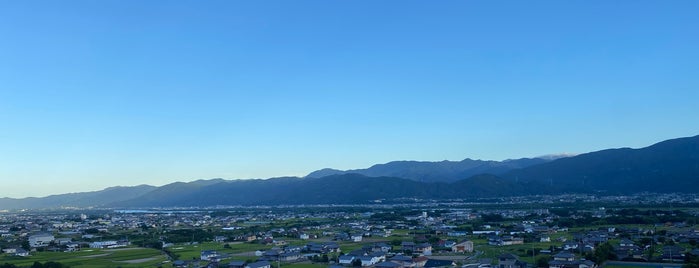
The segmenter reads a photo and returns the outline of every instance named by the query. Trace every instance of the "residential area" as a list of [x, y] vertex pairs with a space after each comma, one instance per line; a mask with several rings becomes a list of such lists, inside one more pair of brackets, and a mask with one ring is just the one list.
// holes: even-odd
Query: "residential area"
[[[586, 268], [623, 266], [648, 267], [659, 264], [663, 267], [691, 266], [699, 264], [699, 227], [697, 220], [698, 210], [694, 196], [658, 196], [648, 195], [598, 198], [581, 195], [534, 197], [513, 202], [509, 200], [489, 200], [479, 203], [461, 203], [453, 201], [415, 200], [403, 204], [382, 202], [353, 206], [329, 206], [197, 208], [130, 210], [7, 211], [0, 213], [0, 264], [28, 267], [35, 263], [57, 262], [69, 267], [224, 267], [257, 268], [286, 267], [382, 267], [555, 268]], [[658, 204], [658, 200], [675, 200]]]

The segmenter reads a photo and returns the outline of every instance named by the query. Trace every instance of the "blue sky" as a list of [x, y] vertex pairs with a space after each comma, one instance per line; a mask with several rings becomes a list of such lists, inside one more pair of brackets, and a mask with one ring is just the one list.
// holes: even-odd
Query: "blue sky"
[[360, 168], [393, 160], [460, 160], [466, 158], [499, 160], [563, 152], [580, 153], [615, 147], [643, 147], [668, 138], [699, 135], [699, 1], [316, 1], [2, 1], [0, 9], [0, 196], [21, 197], [94, 190], [116, 185], [161, 184], [211, 178], [264, 178], [289, 175], [301, 176], [319, 168]]

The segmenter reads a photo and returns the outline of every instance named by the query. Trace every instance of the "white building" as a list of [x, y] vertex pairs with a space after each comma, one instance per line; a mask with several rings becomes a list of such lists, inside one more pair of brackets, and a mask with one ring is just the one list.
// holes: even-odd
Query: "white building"
[[111, 240], [107, 241], [103, 241], [93, 242], [89, 244], [90, 249], [91, 248], [113, 248], [124, 247], [129, 245], [129, 241], [118, 241]]
[[459, 253], [473, 252], [473, 249], [474, 245], [472, 241], [469, 241], [467, 240], [460, 243], [456, 244], [451, 247], [452, 248], [452, 252]]
[[202, 250], [201, 252], [200, 259], [206, 261], [219, 259], [221, 255], [216, 251], [212, 250]]
[[363, 237], [363, 235], [361, 234], [354, 234], [351, 236], [351, 240], [354, 242], [361, 242]]
[[39, 247], [43, 247], [48, 246], [50, 242], [54, 241], [55, 237], [53, 235], [49, 234], [35, 234], [37, 235], [33, 235], [28, 238], [30, 247], [34, 248]]

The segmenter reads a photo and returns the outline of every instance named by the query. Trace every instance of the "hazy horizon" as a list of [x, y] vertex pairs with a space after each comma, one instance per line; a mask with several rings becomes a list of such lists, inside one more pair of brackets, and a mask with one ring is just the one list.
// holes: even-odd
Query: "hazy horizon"
[[[575, 156], [580, 154], [589, 153], [594, 151], [589, 152], [573, 153], [568, 152], [547, 154], [535, 156], [526, 156], [501, 159], [483, 159], [467, 157], [460, 159], [423, 160], [417, 159], [397, 159], [386, 162], [377, 163], [373, 163], [367, 166], [343, 168], [327, 167], [320, 167], [301, 174], [286, 174], [263, 177], [235, 178], [212, 177], [210, 178], [187, 178], [177, 179], [158, 184], [141, 183], [128, 185], [107, 185], [103, 187], [90, 189], [84, 189], [79, 191], [61, 192], [54, 192], [33, 196], [0, 196], [0, 198], [13, 198], [17, 199], [28, 198], [40, 198], [48, 196], [74, 193], [98, 191], [113, 187], [133, 187], [142, 185], [146, 185], [158, 187], [173, 183], [180, 182], [187, 183], [204, 180], [215, 180], [219, 179], [228, 180], [251, 180], [260, 179], [264, 180], [269, 179], [285, 177], [297, 177], [302, 178], [312, 172], [324, 169], [351, 170], [368, 168], [374, 165], [383, 164], [394, 161], [408, 161], [431, 162], [450, 161], [454, 162], [466, 159], [488, 161], [503, 161], [520, 159], [525, 158], [541, 158], [546, 159], [549, 157], [556, 159]], [[630, 148], [637, 149], [653, 145], [654, 144], [647, 144], [649, 145], [638, 147], [628, 147], [624, 146], [611, 148], [602, 148], [599, 150], [607, 149]], [[684, 137], [675, 137], [679, 139]]]
[[[108, 185], [101, 188], [85, 189], [80, 191], [62, 192], [53, 192], [38, 196], [0, 196], [0, 198], [32, 198], [36, 197], [40, 198], [52, 195], [56, 195], [74, 193], [98, 191], [113, 187], [131, 187], [143, 185], [147, 185], [159, 187], [168, 184], [178, 182], [185, 182], [185, 183], [203, 180], [215, 180], [215, 179], [232, 180], [268, 179], [283, 177], [304, 177], [314, 171], [329, 168], [333, 169], [348, 170], [368, 168], [369, 166], [363, 167], [340, 168], [328, 167], [321, 167], [302, 174], [285, 174], [267, 177], [247, 178], [223, 178], [219, 177], [205, 178], [189, 178], [177, 179], [161, 184], [154, 184], [142, 183], [127, 185]], [[410, 160], [406, 159], [400, 160], [391, 160], [394, 161], [417, 161], [428, 162], [451, 161], [460, 161], [465, 159], [457, 159], [451, 160], [447, 159], [437, 160], [420, 160], [414, 159]], [[567, 157], [577, 155], [572, 153], [561, 153], [559, 154], [550, 154], [531, 157], [521, 157], [524, 158], [535, 158], [551, 156], [555, 156], [557, 157], [565, 155]], [[510, 158], [498, 160], [490, 159], [480, 159], [468, 158], [473, 160], [496, 161], [501, 161], [518, 159], [520, 158]], [[380, 164], [385, 164], [383, 163], [375, 163], [371, 165]]]
[[321, 168], [354, 169], [401, 159], [506, 159], [566, 152], [581, 153], [616, 147], [644, 147], [663, 140], [697, 135], [699, 118], [699, 16], [699, 1], [543, 1], [527, 2], [447, 1], [429, 4], [416, 1], [289, 2], [171, 1], [130, 2], [116, 1], [85, 1], [51, 2], [11, 1], [0, 3], [0, 123], [0, 197], [22, 197], [97, 190], [116, 185], [163, 184], [195, 178], [264, 178], [305, 174]]

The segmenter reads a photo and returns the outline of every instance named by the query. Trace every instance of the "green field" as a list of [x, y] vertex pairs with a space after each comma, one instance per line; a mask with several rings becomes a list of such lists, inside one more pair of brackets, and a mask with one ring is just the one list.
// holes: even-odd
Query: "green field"
[[42, 263], [50, 261], [59, 262], [68, 266], [78, 268], [105, 267], [154, 267], [167, 260], [167, 256], [163, 254], [159, 250], [143, 248], [123, 248], [121, 249], [86, 249], [82, 251], [74, 252], [33, 252], [29, 257], [19, 257], [4, 255], [0, 255], [0, 263], [10, 263], [19, 266], [30, 266], [35, 262], [40, 262]]
[[[265, 250], [271, 248], [271, 246], [253, 243], [230, 243], [228, 244], [230, 248], [224, 248], [225, 243], [211, 242], [189, 245], [177, 245], [167, 249], [179, 258], [181, 260], [191, 260], [200, 258], [202, 250], [214, 250], [222, 254], [236, 254], [253, 252], [259, 250]], [[242, 256], [240, 257], [233, 257], [232, 259], [240, 260], [255, 259], [255, 257], [248, 257]]]

